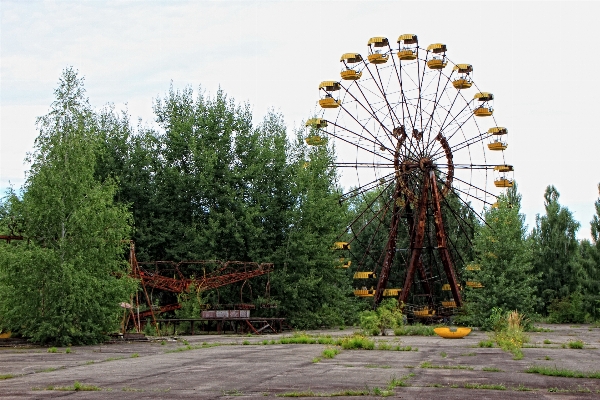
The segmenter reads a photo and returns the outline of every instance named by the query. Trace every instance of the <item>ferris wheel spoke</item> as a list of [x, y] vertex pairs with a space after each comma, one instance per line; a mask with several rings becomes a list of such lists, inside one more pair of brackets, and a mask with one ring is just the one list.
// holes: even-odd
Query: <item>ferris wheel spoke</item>
[[[375, 114], [375, 112], [371, 107], [371, 111], [367, 110], [367, 108], [351, 93], [347, 89], [342, 86], [342, 87], [355, 101], [358, 104], [377, 122], [386, 134], [388, 139], [393, 145], [393, 141], [390, 136], [392, 132], [379, 120]], [[369, 133], [378, 144], [385, 147], [383, 143], [360, 122], [356, 118], [351, 112], [349, 112], [343, 105], [339, 107], [354, 120], [358, 124], [362, 127], [364, 131]], [[357, 82], [357, 86], [362, 93], [360, 86]], [[369, 105], [370, 107], [370, 102], [366, 101]]]
[[[392, 183], [392, 179], [396, 172], [391, 173], [384, 176], [352, 190], [344, 194], [340, 198], [340, 202], [342, 202], [366, 192], [371, 190], [375, 188], [380, 185], [382, 180], [387, 183], [389, 179]], [[389, 182], [388, 187], [392, 184]]]
[[[443, 127], [455, 103], [459, 96], [459, 91], [457, 91], [457, 93], [449, 107], [447, 109], [446, 115], [444, 119], [440, 125], [440, 132], [443, 132]], [[436, 141], [431, 141], [431, 146], [428, 145], [426, 148], [426, 151], [430, 151], [433, 150], [433, 145]], [[450, 80], [450, 76], [449, 75], [447, 84]]]
[[363, 162], [338, 162], [331, 165], [340, 168], [393, 168], [395, 167], [393, 163], [379, 163], [371, 162], [373, 163]]
[[[443, 87], [442, 92], [438, 95], [440, 88], [440, 84], [442, 80], [442, 73], [440, 69], [434, 99], [435, 99], [432, 110], [426, 123], [423, 129], [423, 133], [429, 125], [428, 140], [428, 144], [430, 143], [429, 138], [431, 138], [431, 134], [432, 124], [430, 124], [433, 120], [438, 105], [441, 99], [444, 94], [450, 80], [452, 73], [447, 76], [447, 80]], [[426, 150], [429, 146], [424, 146]]]
[[[454, 176], [453, 179], [458, 181], [476, 190], [476, 191], [480, 191], [487, 195], [488, 195], [496, 199], [499, 197], [471, 183]], [[457, 188], [454, 189], [461, 191], [461, 193], [465, 194], [468, 196], [483, 202], [483, 203], [491, 205], [493, 203], [490, 203], [485, 200], [468, 193], [464, 192]], [[442, 170], [438, 169], [436, 170], [438, 171], [445, 175], [449, 175], [447, 173]]]
[[[487, 135], [486, 137], [483, 133], [478, 136], [476, 136], [470, 139], [454, 145], [451, 149], [453, 153], [457, 152], [465, 148], [481, 142], [486, 139]], [[432, 157], [439, 155], [439, 152], [437, 152], [432, 155]], [[441, 157], [433, 158], [434, 161], [444, 156], [439, 156]]]
[[[382, 158], [391, 162], [394, 160], [385, 156], [375, 151], [362, 146], [357, 143], [353, 142], [352, 141], [341, 136], [327, 131], [322, 131], [328, 134], [357, 148], [361, 149], [378, 157]], [[365, 138], [357, 133], [350, 130], [333, 122], [327, 121], [337, 128], [343, 129], [347, 132], [357, 136], [357, 137], [376, 145], [387, 148], [380, 143], [367, 138]]]

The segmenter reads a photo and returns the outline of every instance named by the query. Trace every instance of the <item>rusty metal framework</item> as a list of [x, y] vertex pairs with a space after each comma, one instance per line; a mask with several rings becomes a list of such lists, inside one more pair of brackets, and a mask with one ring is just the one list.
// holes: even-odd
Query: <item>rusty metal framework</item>
[[[370, 38], [366, 54], [345, 53], [341, 58], [341, 81], [323, 81], [319, 86], [322, 114], [307, 121], [307, 144], [317, 146], [336, 141], [337, 164], [346, 182], [353, 175], [352, 189], [342, 195], [339, 202], [350, 201], [358, 213], [336, 240], [344, 244], [344, 267], [352, 271], [359, 287], [354, 293], [359, 297], [373, 297], [375, 307], [393, 292], [411, 316], [429, 318], [452, 315], [463, 303], [461, 289], [466, 285], [461, 275], [468, 261], [461, 258], [461, 252], [470, 247], [476, 217], [482, 220], [481, 211], [495, 204], [497, 197], [488, 186], [496, 173], [513, 170], [505, 164], [503, 151], [507, 145], [497, 139], [508, 132], [505, 128], [497, 126], [492, 105], [493, 95], [479, 90], [473, 79], [473, 65], [455, 64], [446, 56], [447, 45], [438, 43], [421, 48], [416, 35], [407, 34], [399, 36], [397, 48], [387, 37]], [[510, 187], [513, 182], [502, 177], [493, 181], [495, 187]]]
[[[273, 271], [274, 264], [270, 263], [261, 263], [237, 261], [221, 261], [217, 260], [173, 262], [169, 261], [138, 262], [135, 253], [135, 245], [131, 241], [129, 257], [132, 277], [139, 280], [145, 299], [147, 310], [136, 313], [131, 312], [130, 317], [139, 331], [142, 320], [151, 315], [154, 326], [157, 326], [156, 314], [180, 309], [181, 305], [177, 303], [164, 305], [157, 308], [152, 304], [148, 289], [156, 289], [176, 293], [188, 292], [192, 286], [200, 292], [225, 286], [267, 274]], [[182, 266], [204, 266], [202, 276], [196, 276], [186, 277], [182, 271]], [[136, 309], [140, 306], [139, 298], [136, 298]], [[166, 276], [167, 273], [174, 277]]]

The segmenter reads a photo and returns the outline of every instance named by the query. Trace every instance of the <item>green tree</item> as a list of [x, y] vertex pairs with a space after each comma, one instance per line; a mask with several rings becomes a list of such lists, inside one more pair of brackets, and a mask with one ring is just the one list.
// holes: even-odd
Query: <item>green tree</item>
[[333, 162], [334, 157], [332, 148], [327, 146], [312, 146], [308, 148], [304, 143], [303, 138], [300, 134], [291, 156], [294, 168], [292, 196], [295, 206], [290, 210], [288, 221], [290, 228], [285, 246], [279, 254], [282, 262], [278, 263], [272, 279], [274, 296], [281, 301], [279, 312], [287, 317], [293, 325], [302, 328], [310, 328], [344, 324], [357, 318], [357, 303], [351, 295], [350, 277], [345, 270], [333, 268], [336, 256], [331, 250], [337, 235], [344, 231], [347, 221], [346, 209], [339, 205], [340, 190], [337, 184], [337, 174]]
[[473, 265], [481, 268], [465, 272], [469, 280], [481, 282], [483, 288], [465, 288], [465, 300], [471, 323], [484, 327], [494, 308], [506, 310], [517, 310], [528, 315], [532, 315], [537, 304], [536, 291], [537, 276], [533, 272], [531, 243], [526, 236], [526, 228], [524, 224], [524, 215], [520, 213], [521, 196], [517, 191], [516, 185], [505, 194], [498, 196], [498, 208], [490, 208], [485, 213], [485, 224], [479, 226], [476, 232], [473, 246], [475, 254]]
[[[582, 280], [582, 291], [583, 297], [582, 301], [586, 314], [591, 318], [595, 320], [600, 320], [600, 197], [595, 203], [595, 207], [596, 213], [590, 223], [591, 227], [592, 242], [583, 239], [580, 244], [578, 259], [584, 272], [584, 277]], [[600, 194], [600, 185], [597, 186]]]
[[37, 120], [39, 135], [35, 143], [35, 152], [31, 155], [32, 166], [23, 189], [22, 199], [11, 196], [2, 203], [7, 215], [18, 215], [23, 221], [22, 231], [28, 240], [0, 246], [0, 325], [36, 342], [66, 344], [94, 343], [103, 339], [106, 333], [118, 327], [119, 302], [129, 300], [134, 283], [126, 278], [127, 265], [124, 259], [123, 239], [127, 239], [130, 233], [129, 214], [124, 206], [113, 204], [117, 186], [110, 180], [101, 183], [93, 177], [99, 142], [98, 122], [85, 95], [83, 81], [72, 68], [66, 68], [62, 75], [49, 113]]
[[560, 195], [554, 186], [548, 186], [544, 195], [546, 214], [536, 217], [536, 226], [532, 233], [534, 244], [534, 255], [533, 264], [535, 273], [541, 275], [538, 285], [538, 295], [542, 300], [540, 311], [547, 315], [550, 305], [555, 301], [559, 301], [581, 290], [582, 270], [576, 259], [579, 245], [576, 237], [576, 233], [580, 226], [568, 208], [561, 206], [558, 200]]

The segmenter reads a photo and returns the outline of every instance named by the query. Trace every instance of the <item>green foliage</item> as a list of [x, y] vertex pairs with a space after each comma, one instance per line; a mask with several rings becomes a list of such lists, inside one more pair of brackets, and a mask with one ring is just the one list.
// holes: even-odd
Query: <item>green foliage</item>
[[343, 338], [340, 344], [343, 349], [358, 349], [373, 350], [375, 347], [375, 342], [362, 335], [355, 334], [351, 336]]
[[580, 292], [576, 292], [566, 297], [552, 300], [552, 301], [548, 307], [548, 321], [551, 323], [585, 323], [585, 310], [583, 302], [583, 296]]
[[[492, 336], [500, 348], [505, 351], [510, 352], [514, 355], [514, 359], [518, 360], [523, 358], [522, 348], [524, 343], [529, 342], [529, 337], [524, 332], [523, 327], [524, 315], [515, 311], [504, 313], [495, 324], [495, 330]], [[497, 309], [495, 315], [499, 314]]]
[[363, 331], [367, 334], [374, 335], [374, 336], [379, 334], [386, 335], [386, 329], [396, 329], [402, 326], [404, 317], [396, 299], [386, 299], [378, 306], [376, 310], [371, 310], [360, 312], [360, 325]]
[[39, 132], [30, 160], [32, 164], [21, 199], [11, 192], [2, 204], [3, 215], [11, 221], [21, 221], [19, 229], [29, 240], [0, 246], [0, 325], [39, 343], [56, 343], [61, 345], [95, 343], [104, 339], [106, 333], [118, 327], [119, 303], [128, 300], [134, 287], [126, 275], [127, 271], [122, 240], [129, 237], [129, 214], [124, 206], [113, 204], [116, 187], [112, 180], [98, 181], [94, 176], [95, 160], [100, 141], [98, 120], [84, 95], [83, 81], [73, 69], [67, 68], [61, 77], [50, 112], [37, 120]]
[[322, 355], [324, 358], [328, 358], [330, 359], [334, 358], [338, 353], [339, 355], [339, 349], [335, 348], [327, 348], [323, 350]]
[[583, 273], [582, 267], [576, 260], [579, 246], [576, 235], [580, 225], [574, 218], [572, 213], [567, 208], [560, 205], [558, 201], [560, 195], [554, 186], [548, 186], [544, 195], [546, 214], [536, 217], [536, 226], [532, 234], [534, 245], [534, 259], [533, 263], [535, 273], [542, 276], [538, 286], [537, 294], [543, 301], [539, 308], [542, 313], [547, 315], [553, 302], [558, 299], [563, 299], [578, 291]]
[[539, 302], [536, 296], [536, 284], [538, 276], [533, 272], [532, 257], [532, 244], [526, 237], [527, 230], [524, 224], [524, 215], [520, 213], [520, 204], [521, 198], [516, 185], [509, 189], [506, 195], [499, 196], [497, 208], [488, 209], [485, 213], [485, 224], [478, 227], [473, 244], [475, 255], [474, 264], [480, 265], [480, 270], [470, 271], [464, 270], [467, 280], [482, 282], [483, 288], [465, 288], [465, 298], [467, 315], [462, 322], [480, 326], [487, 330], [495, 329], [494, 325], [497, 318], [491, 315], [494, 310], [505, 309], [517, 309], [531, 316]]
[[569, 341], [568, 343], [568, 347], [571, 349], [583, 349], [584, 345], [583, 341], [579, 340], [575, 340], [577, 341]]
[[542, 366], [535, 365], [530, 367], [525, 370], [526, 373], [534, 373], [549, 376], [554, 376], [576, 378], [587, 378], [600, 379], [600, 371], [590, 372], [577, 371], [573, 370], [553, 368]]

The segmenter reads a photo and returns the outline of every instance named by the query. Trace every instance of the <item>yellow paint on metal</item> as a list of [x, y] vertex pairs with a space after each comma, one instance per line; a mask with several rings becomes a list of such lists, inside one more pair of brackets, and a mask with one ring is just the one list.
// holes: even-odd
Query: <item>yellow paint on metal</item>
[[488, 133], [492, 135], [503, 135], [508, 133], [508, 132], [507, 128], [503, 127], [493, 127], [488, 129]]
[[434, 316], [436, 312], [435, 310], [431, 310], [427, 307], [423, 308], [424, 309], [414, 311], [413, 314], [417, 317], [421, 318], [425, 318]]
[[481, 101], [489, 101], [494, 99], [494, 97], [492, 93], [486, 92], [479, 92], [474, 95], [474, 99]]
[[375, 293], [375, 290], [360, 289], [356, 289], [355, 291], [354, 289], [354, 295], [358, 297], [373, 297]]
[[402, 289], [384, 289], [383, 294], [384, 297], [398, 297]]
[[397, 55], [400, 60], [415, 60], [417, 57], [416, 52], [410, 49], [405, 49], [397, 52]]
[[460, 73], [468, 73], [473, 72], [473, 68], [471, 64], [456, 64], [453, 69], [454, 71], [458, 71]]
[[490, 143], [487, 145], [489, 150], [496, 151], [501, 151], [506, 149], [508, 145], [505, 143], [500, 141], [497, 141]]
[[455, 88], [460, 90], [461, 89], [467, 89], [471, 87], [473, 83], [472, 82], [472, 81], [467, 79], [461, 78], [454, 80], [452, 83]]
[[341, 86], [339, 82], [333, 81], [324, 81], [319, 84], [319, 89], [323, 89], [326, 91], [335, 91], [340, 90]]
[[428, 61], [427, 62], [427, 66], [431, 69], [442, 69], [446, 67], [447, 63], [440, 59], [432, 59]]
[[362, 72], [358, 72], [354, 70], [350, 69], [349, 70], [341, 71], [340, 74], [342, 79], [345, 80], [357, 80], [361, 78], [362, 74]]
[[382, 64], [387, 62], [389, 58], [388, 54], [373, 53], [375, 54], [370, 54], [368, 57], [369, 62], [373, 63], [374, 64]]
[[337, 250], [349, 250], [350, 248], [350, 244], [347, 242], [335, 242], [334, 245], [334, 249]]
[[448, 327], [440, 327], [433, 330], [439, 336], [444, 338], [455, 339], [462, 338], [466, 336], [471, 332], [471, 328], [461, 327], [454, 328]]
[[466, 286], [473, 288], [481, 288], [485, 287], [479, 282], [473, 281], [467, 281], [466, 284]]
[[364, 60], [363, 59], [362, 56], [358, 53], [345, 53], [340, 57], [340, 62], [344, 61], [347, 63], [356, 63]]
[[514, 186], [514, 182], [511, 180], [505, 178], [501, 178], [499, 179], [494, 181], [494, 185], [497, 187], [504, 188], [509, 188]]
[[387, 38], [383, 37], [373, 37], [369, 39], [368, 43], [369, 47], [370, 45], [374, 45], [376, 47], [381, 47], [389, 45], [389, 42]]
[[493, 114], [493, 109], [488, 107], [478, 107], [478, 108], [474, 110], [474, 115], [479, 117], [483, 117], [490, 116]]
[[498, 165], [494, 167], [494, 170], [501, 172], [510, 172], [514, 171], [513, 167], [512, 165], [508, 165], [504, 164], [506, 165]]
[[306, 144], [312, 146], [321, 146], [327, 144], [327, 139], [323, 137], [317, 135], [313, 135], [308, 137], [305, 139]]
[[456, 304], [455, 301], [442, 301], [442, 305], [443, 307], [452, 308], [456, 308]]
[[439, 43], [433, 43], [435, 44], [430, 44], [427, 48], [428, 51], [432, 51], [434, 53], [441, 53], [447, 51], [447, 48], [445, 44]]
[[400, 43], [401, 41], [405, 43], [406, 44], [413, 44], [418, 43], [418, 40], [417, 35], [413, 34], [403, 34], [398, 37], [397, 42]]
[[307, 120], [305, 124], [306, 127], [323, 128], [328, 126], [328, 124], [326, 120], [319, 118], [312, 118], [308, 120]]
[[365, 279], [376, 278], [376, 274], [374, 272], [366, 271], [360, 271], [355, 273], [353, 277], [355, 278], [353, 279]]
[[335, 108], [339, 107], [341, 103], [333, 98], [329, 97], [319, 100], [319, 105], [323, 108]]

